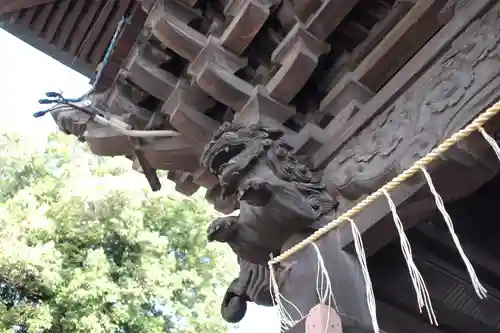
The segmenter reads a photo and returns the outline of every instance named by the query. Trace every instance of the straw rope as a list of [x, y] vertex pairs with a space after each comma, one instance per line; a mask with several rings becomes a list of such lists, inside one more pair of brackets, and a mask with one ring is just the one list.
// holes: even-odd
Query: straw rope
[[415, 162], [412, 166], [361, 201], [336, 219], [325, 226], [319, 229], [311, 235], [283, 253], [269, 261], [269, 265], [273, 265], [282, 261], [314, 242], [332, 230], [347, 222], [357, 214], [365, 207], [380, 197], [384, 195], [384, 192], [388, 192], [394, 189], [415, 174], [421, 171], [422, 168], [436, 160], [458, 142], [469, 136], [474, 132], [481, 129], [483, 125], [500, 111], [500, 102], [498, 102], [474, 119], [470, 124], [447, 139], [421, 159]]

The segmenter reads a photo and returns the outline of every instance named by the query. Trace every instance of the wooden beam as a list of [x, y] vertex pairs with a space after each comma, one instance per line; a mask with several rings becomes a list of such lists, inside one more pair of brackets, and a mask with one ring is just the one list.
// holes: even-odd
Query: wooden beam
[[396, 98], [416, 80], [416, 73], [422, 73], [442, 52], [448, 48], [453, 40], [478, 16], [493, 2], [495, 1], [491, 0], [472, 1], [470, 6], [464, 13], [457, 16], [445, 26], [414, 56], [406, 64], [369, 102], [365, 104], [361, 110], [352, 118], [342, 131], [333, 136], [328, 144], [325, 144], [313, 157], [313, 161], [315, 168], [320, 168], [325, 166], [330, 158], [336, 153], [360, 131], [374, 117], [384, 111], [386, 107], [393, 103]]
[[20, 10], [50, 3], [55, 2], [55, 0], [2, 0], [0, 6], [0, 15]]
[[[414, 239], [410, 239], [416, 264], [425, 280], [440, 327], [431, 326], [427, 317], [421, 314], [416, 305], [414, 291], [409, 280], [406, 264], [400, 253], [399, 243], [392, 244], [381, 253], [374, 256], [370, 269], [376, 299], [379, 322], [383, 329], [391, 333], [446, 333], [471, 332], [492, 333], [496, 332], [500, 304], [497, 290], [483, 281], [484, 286], [488, 290], [489, 296], [487, 300], [481, 300], [476, 296], [472, 285], [465, 269], [458, 269], [447, 262], [439, 259], [430, 252], [427, 247]], [[391, 265], [385, 265], [388, 261]]]
[[444, 333], [438, 328], [428, 325], [423, 317], [416, 317], [403, 311], [402, 310], [387, 303], [377, 301], [377, 311], [379, 323], [384, 330], [389, 333], [419, 333], [423, 332], [430, 333]]

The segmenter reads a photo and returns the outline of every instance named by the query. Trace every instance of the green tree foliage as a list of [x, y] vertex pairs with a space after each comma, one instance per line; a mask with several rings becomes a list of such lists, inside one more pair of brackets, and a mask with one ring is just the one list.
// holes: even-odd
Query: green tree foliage
[[100, 159], [87, 152], [85, 147], [66, 135], [54, 134], [44, 143], [27, 141], [13, 135], [3, 135], [0, 141], [0, 333], [96, 333], [225, 332], [227, 329], [218, 312], [223, 287], [234, 272], [234, 260], [224, 247], [208, 246], [205, 239], [206, 224], [215, 216], [210, 207], [200, 198], [190, 199], [168, 192], [153, 193], [144, 187], [143, 177], [124, 168], [128, 164], [118, 159]]

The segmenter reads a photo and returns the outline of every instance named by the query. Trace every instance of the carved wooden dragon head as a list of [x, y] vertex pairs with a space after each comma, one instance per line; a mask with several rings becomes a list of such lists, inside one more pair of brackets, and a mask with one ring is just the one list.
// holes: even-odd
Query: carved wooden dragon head
[[219, 182], [223, 189], [223, 196], [228, 196], [234, 193], [241, 179], [251, 168], [260, 157], [268, 150], [270, 146], [284, 134], [281, 130], [263, 126], [259, 124], [248, 126], [232, 123], [224, 123], [214, 134], [212, 140], [207, 144], [201, 157], [201, 165], [210, 172], [219, 178]]

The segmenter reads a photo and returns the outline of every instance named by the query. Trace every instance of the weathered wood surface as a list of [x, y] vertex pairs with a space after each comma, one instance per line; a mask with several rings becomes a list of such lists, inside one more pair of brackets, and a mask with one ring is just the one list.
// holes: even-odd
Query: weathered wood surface
[[[339, 232], [333, 232], [317, 242], [318, 247], [323, 257], [330, 279], [332, 290], [341, 320], [344, 333], [365, 333], [372, 332], [371, 320], [366, 301], [365, 287], [360, 265], [356, 256], [340, 249]], [[298, 308], [301, 314], [286, 302], [282, 304], [296, 321], [303, 317], [317, 304], [321, 302], [320, 298], [317, 292], [316, 282], [318, 271], [318, 257], [314, 248], [310, 246], [286, 260], [291, 263], [301, 263], [295, 265], [283, 286], [281, 290], [284, 297]], [[298, 235], [288, 241], [286, 247], [290, 247], [304, 238]], [[302, 322], [298, 327], [304, 327]], [[335, 307], [332, 301], [330, 306]], [[298, 284], [302, 288], [297, 288]], [[290, 330], [294, 332], [300, 330]]]
[[[181, 133], [181, 137], [148, 139], [133, 149], [125, 137], [94, 124], [88, 127], [87, 140], [95, 154], [133, 156], [133, 151], [142, 150], [152, 169], [166, 169], [185, 174], [176, 178], [211, 189], [218, 183], [198, 169], [196, 160], [217, 127], [225, 120], [248, 124], [264, 122], [283, 129], [287, 139], [297, 153], [306, 155], [319, 173], [324, 172], [324, 180], [343, 203], [346, 209], [404, 169], [446, 137], [469, 121], [497, 97], [495, 93], [497, 68], [496, 53], [498, 21], [491, 0], [465, 1], [428, 0], [367, 2], [359, 1], [291, 2], [252, 0], [224, 2], [223, 12], [209, 6], [199, 8], [196, 1], [184, 2], [171, 0], [151, 6], [144, 2], [142, 7], [149, 11], [143, 36], [138, 40], [105, 102], [108, 111], [134, 127], [152, 129], [173, 128]], [[475, 166], [477, 171], [461, 189], [464, 195], [478, 186], [495, 171], [486, 167], [491, 156], [479, 157], [488, 147], [461, 148], [450, 157], [449, 166], [462, 165]], [[358, 217], [361, 228], [365, 232], [387, 215], [386, 203], [380, 200]], [[422, 186], [421, 178], [400, 187], [392, 194], [398, 204], [412, 197]], [[337, 22], [324, 31], [326, 15], [334, 9]], [[438, 185], [448, 187], [451, 199], [461, 195], [444, 178]], [[336, 41], [336, 37], [347, 34], [352, 38], [350, 47]], [[372, 19], [358, 19], [359, 12]], [[418, 204], [421, 209], [426, 205], [425, 201]]]
[[[224, 120], [248, 124], [264, 122], [285, 130], [287, 140], [297, 153], [305, 155], [342, 203], [345, 210], [403, 170], [476, 115], [497, 98], [497, 74], [500, 70], [497, 54], [499, 24], [493, 0], [463, 1], [426, 0], [412, 1], [358, 1], [290, 2], [252, 0], [224, 2], [223, 7], [199, 6], [196, 1], [186, 2], [171, 0], [153, 5], [142, 3], [149, 14], [142, 37], [137, 41], [104, 103], [106, 110], [136, 128], [155, 129], [177, 129], [181, 137], [146, 139], [132, 147], [126, 137], [96, 124], [89, 124], [86, 139], [94, 153], [107, 156], [124, 155], [136, 160], [137, 151], [141, 151], [151, 168], [172, 170], [187, 194], [200, 185], [216, 191], [217, 182], [196, 165], [199, 155], [215, 130]], [[486, 145], [473, 138], [447, 155], [447, 165], [432, 172], [442, 175], [437, 183], [448, 201], [465, 195], [479, 186], [497, 171], [489, 166], [492, 157]], [[379, 200], [356, 218], [363, 232], [374, 226], [384, 229], [383, 221], [388, 212], [385, 200]], [[420, 192], [425, 197], [424, 183], [417, 176], [414, 181], [404, 184], [392, 193], [398, 205]], [[431, 207], [431, 201], [425, 199], [408, 204], [402, 214], [410, 216]], [[452, 180], [468, 168], [473, 171], [458, 190]], [[334, 10], [337, 16], [326, 31], [326, 14]], [[336, 42], [346, 34], [352, 39], [348, 42]], [[377, 247], [367, 236], [370, 248], [376, 251]], [[351, 237], [347, 235], [342, 243], [348, 245]], [[387, 240], [394, 235], [387, 231]]]
[[[179, 131], [179, 136], [134, 140], [89, 121], [86, 126], [72, 113], [54, 115], [62, 128], [83, 137], [95, 154], [108, 156], [125, 155], [145, 174], [153, 189], [159, 188], [155, 170], [166, 169], [179, 192], [190, 196], [201, 187], [207, 188], [206, 198], [221, 212], [230, 213], [241, 207], [234, 195], [222, 199], [221, 193], [227, 185], [199, 164], [200, 155], [222, 122], [233, 122], [249, 126], [259, 122], [283, 130], [285, 140], [303, 165], [310, 164], [316, 176], [321, 176], [329, 191], [342, 204], [336, 214], [342, 213], [426, 154], [444, 139], [466, 124], [500, 97], [500, 4], [493, 0], [325, 0], [244, 0], [222, 1], [171, 0], [159, 2], [142, 1], [142, 7], [149, 17], [126, 62], [112, 65], [119, 74], [98, 108], [136, 129]], [[357, 260], [349, 251], [353, 245], [350, 228], [344, 225], [317, 242], [324, 253], [344, 327], [344, 332], [371, 332], [364, 287]], [[491, 149], [480, 135], [475, 134], [449, 151], [441, 160], [429, 167], [438, 190], [447, 202], [454, 201], [475, 191], [497, 173], [500, 165]], [[291, 273], [281, 292], [306, 314], [318, 301], [315, 283], [303, 283], [316, 280], [316, 253], [310, 246], [290, 259], [302, 262]], [[372, 255], [397, 237], [386, 200], [382, 197], [354, 217], [363, 234], [368, 255]], [[390, 192], [407, 229], [435, 209], [435, 204], [422, 177], [416, 176]], [[408, 310], [394, 309], [395, 300], [386, 301], [377, 295], [383, 320], [387, 323], [396, 318], [388, 332], [448, 332], [408, 318]], [[433, 269], [425, 268], [426, 273], [437, 286], [445, 279]], [[490, 133], [500, 129], [500, 119], [494, 118], [485, 127]], [[452, 327], [452, 313], [437, 295], [441, 308]], [[390, 283], [383, 284], [378, 277], [379, 288], [391, 291]], [[410, 297], [407, 293], [398, 298], [407, 302]], [[304, 331], [303, 324], [291, 330]], [[467, 321], [462, 318], [461, 327], [466, 327]]]
[[[451, 21], [448, 25], [457, 26], [461, 21], [463, 33], [457, 36], [451, 31], [448, 35], [449, 48], [435, 62], [406, 92], [385, 109], [339, 151], [325, 169], [324, 180], [332, 183], [344, 197], [354, 201], [374, 191], [427, 153], [445, 139], [470, 121], [500, 97], [499, 88], [500, 60], [498, 54], [500, 39], [494, 31], [500, 29], [500, 6], [496, 6], [485, 14], [470, 17], [473, 8], [478, 13], [488, 4], [484, 2], [472, 2], [469, 9]], [[498, 168], [490, 147], [482, 138], [473, 137], [459, 145], [444, 157], [447, 161], [443, 166], [433, 165], [436, 183], [442, 195], [448, 200], [457, 199], [472, 192], [495, 174]], [[379, 208], [368, 208], [366, 212], [370, 217], [365, 220], [363, 216], [357, 219], [363, 232], [374, 225], [389, 212], [384, 198], [373, 205]], [[394, 196], [398, 204], [407, 200], [426, 184], [421, 178], [415, 177], [414, 181], [404, 185], [395, 191]], [[499, 123], [496, 119], [487, 125], [493, 130], [498, 129]], [[420, 52], [426, 52], [425, 48], [434, 46], [434, 38]], [[445, 36], [436, 35], [436, 40], [443, 42]], [[362, 114], [363, 108], [357, 114]]]
[[[202, 12], [191, 3], [187, 6], [179, 1], [168, 1], [152, 7], [144, 3], [143, 7], [149, 9], [149, 17], [145, 24], [147, 37], [135, 47], [116, 84], [121, 86], [126, 82], [132, 82], [145, 92], [163, 102], [161, 112], [169, 118], [168, 125], [178, 129], [190, 144], [193, 152], [198, 152], [222, 119], [211, 110], [215, 107], [221, 113], [221, 103], [229, 109], [229, 119], [250, 124], [258, 121], [271, 123], [286, 130], [292, 143], [306, 145], [312, 135], [323, 143], [328, 142], [331, 134], [311, 123], [297, 134], [296, 129], [283, 124], [305, 115], [301, 105], [304, 99], [296, 97], [310, 88], [310, 78], [315, 72], [322, 56], [330, 57], [337, 52], [326, 39], [335, 30], [356, 29], [360, 27], [347, 22], [344, 28], [341, 24], [355, 7], [364, 10], [365, 3], [356, 1], [327, 1], [322, 4], [296, 5], [299, 16], [307, 19], [307, 23], [296, 22], [288, 26], [283, 33], [271, 26], [266, 26], [266, 21], [277, 14], [282, 21], [293, 22], [284, 9], [285, 5], [279, 1], [267, 2], [253, 0], [227, 3], [224, 11], [226, 18], [225, 28], [219, 35], [211, 32], [221, 30], [213, 27], [220, 24], [221, 16], [208, 16], [209, 8]], [[125, 154], [125, 147], [116, 151], [118, 136], [115, 141], [94, 140], [102, 134], [93, 135], [91, 130], [88, 135], [96, 153], [108, 155]], [[359, 62], [370, 57], [370, 49], [376, 48], [376, 43], [362, 40], [364, 46], [355, 50], [355, 57]], [[382, 20], [392, 12], [386, 3], [379, 3], [376, 14], [369, 13], [375, 20]], [[163, 168], [169, 167], [180, 171], [187, 164], [175, 155], [176, 164], [151, 161], [151, 164]], [[124, 115], [129, 111], [120, 111], [111, 101], [109, 112]], [[331, 25], [326, 14], [334, 11], [337, 24]], [[183, 65], [192, 82], [178, 76]], [[128, 97], [128, 110], [142, 99]], [[363, 28], [362, 38], [379, 39], [369, 34], [370, 30]], [[161, 59], [158, 43], [170, 51]], [[355, 83], [347, 91], [357, 91], [356, 80], [343, 80]], [[367, 90], [367, 95], [359, 98], [364, 102], [374, 95]], [[274, 48], [260, 48], [260, 44], [274, 43]], [[157, 159], [166, 154], [163, 149], [161, 154], [152, 154], [151, 158]], [[326, 129], [336, 130], [339, 126], [336, 121]], [[383, 25], [395, 25], [398, 21], [393, 18]], [[310, 94], [306, 97], [312, 101], [321, 97]], [[396, 15], [405, 27], [404, 16]], [[163, 144], [152, 147], [165, 146], [169, 139], [161, 140]], [[260, 60], [267, 52], [268, 62]], [[107, 100], [118, 97], [115, 92]], [[345, 122], [353, 113], [343, 117]], [[311, 155], [312, 151], [300, 150]], [[376, 31], [383, 30], [379, 24]], [[297, 105], [302, 109], [297, 114]], [[202, 23], [193, 25], [195, 20]], [[438, 1], [434, 7], [439, 7]], [[186, 172], [192, 172], [190, 167]]]
[[56, 0], [3, 0], [1, 4], [0, 5], [0, 15], [3, 14], [12, 12], [37, 6], [47, 4], [52, 2], [56, 2]]

